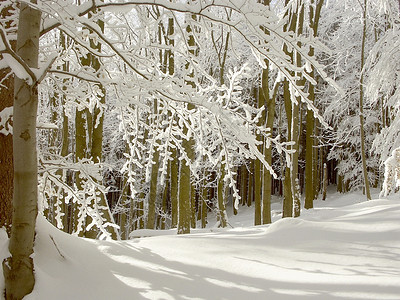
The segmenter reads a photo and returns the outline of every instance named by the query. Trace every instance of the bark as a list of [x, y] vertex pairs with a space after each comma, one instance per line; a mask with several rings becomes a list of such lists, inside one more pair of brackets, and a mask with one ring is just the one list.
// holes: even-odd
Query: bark
[[225, 175], [225, 166], [221, 164], [220, 173], [218, 179], [218, 189], [217, 193], [218, 205], [218, 215], [219, 227], [225, 228], [227, 225], [227, 218], [226, 211], [225, 198], [226, 192], [224, 179]]
[[[190, 196], [191, 183], [190, 176], [190, 171], [189, 162], [182, 160], [180, 163], [179, 186], [179, 195], [178, 226], [178, 234], [185, 234], [190, 233], [191, 221], [191, 214], [190, 203], [191, 205]], [[184, 139], [183, 144], [185, 151], [190, 151], [190, 142]]]
[[172, 220], [171, 223], [171, 228], [176, 228], [178, 223], [178, 183], [179, 167], [179, 163], [177, 157], [177, 153], [176, 148], [172, 148], [171, 151], [171, 155], [174, 159], [170, 161], [170, 173], [171, 187], [170, 191], [171, 197], [171, 215]]
[[[262, 183], [262, 171], [261, 167], [262, 167], [260, 159], [256, 159], [254, 163], [254, 200], [255, 210], [254, 221], [254, 225], [261, 225], [262, 222], [261, 217], [262, 209], [261, 205], [262, 205], [261, 199]], [[258, 108], [264, 106], [265, 102], [264, 95], [263, 97], [262, 86], [259, 90], [258, 101]], [[260, 143], [262, 140], [261, 134], [257, 134], [257, 139]], [[258, 123], [258, 126], [262, 126], [263, 121], [261, 117]], [[262, 153], [262, 144], [258, 146], [258, 150]]]
[[241, 189], [242, 205], [246, 205], [247, 204], [248, 194], [248, 171], [246, 165], [242, 165], [241, 170]]
[[[275, 99], [270, 99], [269, 87], [268, 83], [269, 79], [269, 61], [265, 59], [266, 67], [262, 72], [261, 77], [261, 91], [260, 95], [263, 99], [263, 104], [265, 107], [262, 118], [262, 122], [264, 123], [265, 127], [270, 129], [271, 137], [272, 135], [274, 118], [275, 114]], [[271, 174], [266, 168], [262, 168], [260, 176], [262, 176], [262, 197], [260, 205], [261, 213], [261, 224], [267, 224], [271, 223]], [[269, 144], [268, 148], [265, 139], [263, 145], [261, 146], [265, 161], [270, 165], [272, 165], [272, 149]], [[263, 0], [262, 4], [269, 7], [270, 3], [270, 0]], [[268, 34], [270, 33], [267, 30], [264, 31]]]
[[254, 161], [253, 159], [250, 163], [248, 175], [248, 182], [247, 205], [249, 208], [252, 204], [254, 197]]
[[[159, 162], [159, 151], [156, 149], [154, 149], [152, 165], [151, 172], [150, 185], [150, 189], [148, 201], [148, 207], [146, 227], [148, 229], [154, 229], [155, 224], [156, 204], [158, 196], [157, 188], [158, 184]], [[154, 114], [157, 115], [158, 111], [157, 102], [155, 99], [154, 106]]]
[[[265, 104], [266, 106], [266, 119], [265, 126], [270, 129], [271, 138], [272, 137], [273, 129], [273, 125], [275, 117], [275, 108], [276, 102], [275, 102], [277, 91], [278, 85], [274, 88], [274, 93], [271, 99], [269, 93], [268, 80], [268, 69], [265, 69], [263, 72], [267, 73], [263, 75], [263, 81], [262, 79], [263, 86], [264, 96], [267, 100]], [[271, 203], [272, 185], [271, 187], [272, 176], [268, 170], [265, 167], [263, 170], [263, 183], [262, 218], [262, 223], [267, 224], [271, 223]], [[272, 164], [272, 149], [270, 144], [267, 148], [267, 144], [264, 140], [264, 157], [266, 162], [271, 166]]]
[[[314, 177], [313, 173], [316, 171], [313, 169], [314, 163], [314, 153], [313, 149], [314, 141], [314, 132], [315, 122], [313, 112], [308, 109], [306, 119], [306, 143], [305, 166], [305, 203], [304, 207], [307, 209], [313, 208], [313, 200], [315, 199], [314, 186]], [[321, 11], [324, 0], [317, 0], [317, 2], [314, 11], [314, 5], [316, 0], [312, 0], [310, 7], [310, 16], [309, 18], [310, 26], [313, 30], [314, 37], [318, 36], [317, 35], [318, 25]], [[315, 101], [315, 87], [309, 82], [309, 100], [314, 103]], [[314, 48], [310, 47], [309, 55], [312, 56], [314, 55]], [[314, 78], [314, 69], [311, 70], [310, 77]]]
[[[171, 228], [176, 228], [178, 223], [178, 185], [179, 167], [178, 154], [176, 148], [170, 148], [172, 160], [169, 162], [170, 166], [170, 190], [171, 212]], [[169, 46], [173, 47], [175, 43], [173, 37], [175, 29], [174, 24], [174, 19], [169, 17], [168, 22], [168, 39], [167, 39]], [[168, 61], [168, 71], [169, 75], [173, 75], [175, 72], [175, 66], [174, 53], [169, 49], [167, 53]]]
[[[77, 109], [75, 113], [75, 161], [77, 162], [81, 160], [86, 157], [87, 148], [86, 141], [86, 120], [84, 116], [85, 115], [84, 111]], [[82, 237], [84, 236], [84, 228], [78, 228], [79, 208], [79, 203], [73, 203], [73, 232], [78, 233], [79, 236]], [[80, 176], [79, 172], [75, 172], [75, 180], [76, 186], [78, 190], [83, 190], [83, 180]]]
[[[283, 212], [283, 218], [288, 217], [292, 217], [293, 209], [293, 199], [291, 185], [291, 177], [292, 173], [290, 168], [286, 165], [285, 169], [284, 184], [284, 189]], [[289, 84], [286, 79], [283, 84], [284, 90], [283, 95], [288, 124], [288, 136], [286, 140], [291, 141], [292, 139], [291, 129], [290, 131], [292, 120], [292, 111], [290, 95], [289, 88]], [[293, 164], [293, 160], [291, 163]]]
[[208, 195], [209, 190], [206, 186], [206, 182], [207, 184], [206, 177], [203, 181], [202, 186], [201, 205], [201, 227], [204, 228], [205, 228], [207, 224], [207, 220], [208, 206], [207, 207]]
[[[13, 184], [13, 138], [12, 134], [5, 135], [0, 133], [0, 228], [4, 226], [9, 236], [11, 231], [12, 215]], [[0, 81], [4, 80], [0, 89], [0, 94], [2, 98], [0, 102], [0, 111], [8, 107], [13, 107], [14, 91], [14, 76], [9, 74], [12, 70], [8, 68], [0, 70]], [[0, 16], [3, 18], [10, 15], [11, 5], [1, 11]], [[11, 40], [11, 45], [15, 51], [15, 42]], [[5, 24], [5, 28], [9, 28], [9, 24]]]
[[[9, 246], [11, 256], [2, 262], [5, 281], [5, 295], [7, 300], [16, 299], [21, 299], [32, 291], [35, 282], [32, 256], [35, 233], [35, 227], [38, 208], [37, 207], [38, 194], [37, 187], [37, 175], [36, 124], [38, 101], [37, 83], [29, 84], [25, 81], [15, 77], [14, 114], [13, 126], [14, 170], [13, 222]], [[40, 29], [41, 13], [21, 2], [17, 42], [17, 53], [26, 64], [32, 68], [38, 68], [39, 37]]]
[[[9, 235], [11, 230], [12, 216], [13, 181], [13, 138], [12, 134], [5, 135], [0, 133], [0, 227], [4, 227]], [[10, 76], [2, 82], [4, 87], [0, 86], [0, 94], [2, 95], [2, 99], [0, 102], [0, 111], [13, 105], [14, 91], [14, 76]], [[11, 70], [7, 68], [7, 69], [0, 70], [0, 80], [2, 80]]]
[[324, 163], [323, 166], [323, 189], [322, 189], [323, 191], [322, 200], [326, 200], [327, 191], [328, 181], [328, 172], [326, 163]]
[[364, 81], [364, 72], [363, 72], [365, 57], [365, 49], [367, 18], [366, 20], [367, 12], [367, 0], [364, 0], [363, 19], [362, 47], [361, 48], [361, 61], [360, 70], [361, 74], [360, 83], [359, 90], [360, 88], [359, 108], [360, 114], [359, 112], [360, 124], [361, 154], [362, 162], [363, 174], [365, 190], [366, 196], [368, 200], [371, 200], [370, 187], [368, 177], [368, 173], [366, 161], [365, 133], [364, 128], [364, 113], [363, 109], [364, 95], [364, 87], [363, 89]]

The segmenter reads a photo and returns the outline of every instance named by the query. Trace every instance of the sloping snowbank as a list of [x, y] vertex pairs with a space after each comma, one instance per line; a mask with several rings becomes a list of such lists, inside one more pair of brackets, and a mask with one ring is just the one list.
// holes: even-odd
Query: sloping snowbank
[[[125, 242], [95, 241], [73, 237], [58, 231], [42, 218], [38, 220], [34, 261], [37, 281], [34, 292], [24, 299], [48, 300], [173, 299], [332, 299], [387, 299], [400, 300], [400, 200], [376, 200], [360, 203], [361, 196], [354, 195], [345, 199], [333, 201], [316, 201], [317, 208], [304, 212], [300, 219], [280, 219], [269, 225], [254, 227], [240, 227], [211, 233], [203, 232], [184, 236], [168, 235], [136, 239]], [[0, 243], [1, 259], [7, 255], [6, 236], [2, 233]], [[246, 213], [231, 218], [231, 224], [241, 224]], [[354, 204], [341, 206], [346, 203]]]

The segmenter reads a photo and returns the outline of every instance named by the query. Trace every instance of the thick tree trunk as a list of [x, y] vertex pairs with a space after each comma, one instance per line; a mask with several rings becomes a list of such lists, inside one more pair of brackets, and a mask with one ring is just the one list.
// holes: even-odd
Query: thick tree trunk
[[[0, 228], [4, 226], [9, 236], [11, 231], [12, 215], [13, 182], [13, 138], [12, 134], [0, 134]], [[0, 112], [4, 109], [12, 107], [14, 98], [14, 76], [5, 77], [12, 71], [9, 68], [0, 70], [0, 81], [2, 81], [2, 85], [0, 85], [0, 94], [2, 98], [0, 102]], [[10, 15], [13, 9], [11, 5], [4, 8], [0, 13], [0, 17], [3, 18]], [[11, 45], [15, 51], [15, 41], [10, 41]], [[4, 27], [9, 28], [9, 24], [6, 23]]]
[[[33, 270], [33, 262], [32, 258], [37, 210], [38, 193], [37, 188], [37, 177], [36, 124], [38, 100], [38, 94], [36, 82], [31, 85], [16, 77], [15, 82], [14, 115], [13, 124], [14, 170], [13, 225], [11, 231], [9, 250], [12, 255], [3, 262], [3, 268], [5, 280], [6, 299], [21, 299], [32, 291], [35, 281]], [[17, 43], [17, 53], [30, 68], [38, 68], [39, 37], [40, 31], [41, 13], [25, 4], [21, 3]]]
[[[12, 209], [13, 187], [13, 138], [12, 134], [5, 135], [0, 132], [0, 227], [5, 227], [8, 234], [10, 234], [12, 218]], [[2, 98], [0, 102], [0, 111], [13, 105], [14, 93], [14, 77], [10, 76], [2, 82], [2, 86], [0, 86], [0, 93]], [[10, 72], [10, 69], [4, 69], [0, 71], [0, 81]]]

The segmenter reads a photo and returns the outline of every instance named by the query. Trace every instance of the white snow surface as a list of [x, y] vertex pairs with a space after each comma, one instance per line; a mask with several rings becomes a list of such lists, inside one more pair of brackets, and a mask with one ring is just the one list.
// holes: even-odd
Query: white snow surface
[[[38, 217], [34, 259], [36, 278], [36, 285], [33, 293], [23, 299], [30, 300], [39, 300], [182, 299], [324, 299], [359, 299], [400, 300], [400, 207], [399, 194], [389, 199], [378, 199], [364, 202], [364, 196], [355, 193], [348, 195], [333, 194], [325, 201], [315, 201], [315, 208], [307, 211], [303, 210], [300, 218], [279, 219], [280, 203], [273, 203], [274, 221], [273, 225], [251, 226], [254, 208], [240, 207], [239, 215], [230, 217], [230, 224], [235, 228], [198, 230], [194, 234], [177, 236], [173, 230], [160, 232], [164, 235], [138, 238], [128, 241], [98, 241], [80, 238], [62, 233], [51, 225], [42, 217]], [[2, 259], [8, 255], [6, 233], [0, 232], [0, 254]], [[3, 277], [0, 288], [4, 288]]]

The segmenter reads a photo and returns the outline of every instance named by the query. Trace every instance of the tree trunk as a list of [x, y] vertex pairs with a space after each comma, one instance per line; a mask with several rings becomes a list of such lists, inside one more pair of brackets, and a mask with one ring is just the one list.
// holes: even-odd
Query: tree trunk
[[[86, 139], [86, 120], [84, 116], [85, 115], [84, 111], [76, 109], [75, 116], [75, 161], [77, 162], [81, 160], [86, 157], [87, 148]], [[83, 216], [79, 216], [79, 203], [75, 202], [73, 205], [73, 232], [78, 234], [78, 236], [83, 237], [84, 235], [84, 224], [82, 229], [78, 221], [78, 219]], [[75, 172], [75, 180], [76, 186], [78, 190], [83, 190], [83, 180], [80, 176], [79, 172]]]
[[172, 148], [171, 151], [171, 155], [173, 158], [170, 162], [170, 177], [171, 187], [170, 191], [171, 203], [171, 219], [172, 217], [171, 224], [171, 228], [176, 228], [178, 223], [178, 183], [179, 167], [179, 163], [177, 157], [177, 153], [176, 148]]
[[[262, 182], [262, 167], [260, 159], [256, 159], [254, 163], [254, 196], [255, 208], [254, 225], [262, 225], [262, 204], [261, 200]], [[264, 96], [263, 87], [261, 86], [258, 91], [258, 109], [265, 105], [265, 100]], [[257, 139], [260, 143], [263, 140], [261, 134], [257, 134]], [[263, 125], [264, 121], [261, 117], [257, 125], [259, 126]], [[257, 146], [258, 150], [262, 153], [262, 144]], [[262, 73], [264, 74], [264, 70]]]
[[363, 72], [365, 56], [365, 47], [367, 20], [366, 18], [367, 14], [367, 0], [364, 0], [363, 21], [362, 47], [361, 50], [361, 61], [360, 70], [361, 74], [360, 83], [359, 90], [360, 88], [359, 108], [360, 114], [359, 113], [360, 123], [360, 128], [361, 150], [361, 154], [363, 171], [364, 183], [366, 195], [368, 200], [371, 200], [370, 187], [368, 178], [368, 174], [366, 160], [365, 136], [364, 127], [364, 114], [363, 110], [364, 94], [363, 86], [364, 82], [364, 72]]
[[[5, 227], [5, 228], [9, 236], [10, 233], [12, 220], [12, 209], [13, 187], [13, 145], [13, 137], [11, 133], [7, 135], [0, 133], [0, 205], [0, 227]], [[14, 77], [10, 76], [1, 83], [5, 87], [0, 86], [0, 93], [2, 96], [2, 101], [0, 101], [0, 111], [9, 107], [12, 107], [13, 103], [14, 94]], [[4, 69], [0, 71], [0, 80], [2, 80], [7, 73], [10, 72], [10, 69]]]
[[225, 196], [226, 195], [225, 184], [224, 180], [225, 174], [225, 166], [221, 165], [220, 169], [220, 173], [218, 179], [217, 197], [218, 203], [218, 215], [219, 227], [225, 228], [227, 225], [227, 217], [226, 213]]
[[323, 165], [323, 187], [322, 200], [326, 200], [327, 193], [328, 181], [328, 174], [327, 165], [325, 162]]
[[243, 206], [247, 204], [248, 194], [248, 171], [246, 165], [242, 165], [241, 168], [241, 190], [242, 204]]
[[[148, 207], [146, 227], [148, 229], [154, 229], [156, 216], [156, 203], [159, 195], [157, 190], [158, 184], [159, 162], [159, 151], [155, 148], [154, 150], [151, 171], [150, 186], [150, 190], [148, 200]], [[157, 100], [154, 100], [154, 116], [158, 115]], [[153, 122], [158, 123], [154, 119]], [[157, 127], [157, 124], [152, 124]]]
[[[37, 212], [38, 190], [37, 174], [36, 125], [38, 98], [37, 82], [30, 85], [25, 81], [15, 77], [14, 117], [13, 122], [14, 174], [13, 222], [9, 246], [11, 257], [4, 260], [3, 267], [5, 282], [5, 292], [7, 300], [16, 299], [21, 299], [32, 291], [35, 283], [32, 258]], [[38, 68], [39, 39], [41, 15], [40, 11], [34, 9], [21, 2], [17, 40], [17, 53], [30, 68]]]
[[[285, 169], [284, 182], [284, 189], [283, 212], [282, 218], [288, 217], [292, 217], [293, 213], [293, 200], [291, 184], [292, 182], [291, 177], [292, 173], [290, 168], [286, 165]], [[283, 92], [284, 102], [288, 125], [287, 141], [292, 141], [292, 133], [291, 129], [292, 117], [292, 106], [290, 97], [289, 84], [287, 80], [285, 80], [283, 86], [284, 91]], [[290, 163], [293, 164], [293, 161]]]
[[205, 228], [207, 224], [207, 218], [208, 208], [207, 204], [208, 200], [208, 194], [209, 190], [206, 186], [207, 183], [206, 178], [203, 181], [202, 185], [201, 204], [201, 228]]
[[[12, 174], [14, 173], [13, 166], [13, 138], [12, 134], [5, 135], [0, 133], [0, 208], [0, 228], [4, 226], [9, 236], [11, 232], [12, 214], [13, 184], [13, 178]], [[13, 107], [14, 93], [14, 76], [10, 76], [5, 78], [11, 70], [9, 68], [0, 70], [0, 82], [3, 82], [0, 86], [0, 95], [2, 95], [2, 99], [0, 102], [0, 112], [5, 109]], [[11, 5], [6, 7], [1, 11], [0, 16], [3, 18], [10, 15], [10, 11], [13, 9]], [[11, 41], [11, 46], [15, 51], [15, 41]], [[5, 24], [6, 28], [8, 28], [9, 24]]]
[[[307, 209], [313, 208], [313, 202], [315, 194], [314, 191], [314, 178], [313, 173], [316, 171], [313, 168], [314, 163], [313, 161], [314, 157], [313, 153], [314, 137], [313, 138], [314, 132], [315, 122], [313, 113], [311, 110], [307, 110], [306, 123], [306, 143], [305, 166], [305, 202], [304, 207]], [[310, 26], [313, 30], [314, 37], [317, 37], [317, 32], [321, 9], [323, 4], [324, 0], [318, 0], [314, 11], [315, 0], [311, 1], [309, 18]], [[313, 104], [315, 101], [315, 87], [309, 82], [309, 99]], [[309, 55], [314, 57], [314, 48], [310, 47]], [[310, 77], [314, 78], [314, 69], [311, 70]]]
[[[267, 72], [262, 76], [266, 78], [262, 80], [263, 84], [263, 90], [265, 94], [266, 104], [266, 118], [265, 125], [267, 129], [268, 127], [272, 138], [273, 129], [273, 125], [275, 117], [276, 94], [278, 85], [275, 87], [274, 92], [271, 99], [269, 94], [268, 79], [268, 69], [266, 69], [262, 72]], [[263, 170], [263, 200], [262, 209], [263, 207], [262, 216], [262, 223], [267, 224], [271, 223], [271, 203], [272, 185], [271, 187], [272, 176], [268, 170], [265, 167]], [[267, 145], [266, 141], [264, 141], [264, 157], [266, 162], [272, 167], [272, 149], [271, 145]]]
[[[180, 163], [179, 186], [179, 197], [178, 226], [178, 234], [185, 234], [190, 233], [191, 221], [191, 207], [190, 194], [191, 184], [190, 175], [191, 175], [189, 163], [181, 159]], [[184, 140], [183, 145], [186, 152], [190, 146], [190, 141]]]

